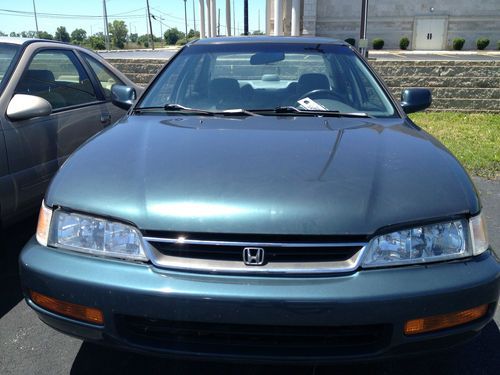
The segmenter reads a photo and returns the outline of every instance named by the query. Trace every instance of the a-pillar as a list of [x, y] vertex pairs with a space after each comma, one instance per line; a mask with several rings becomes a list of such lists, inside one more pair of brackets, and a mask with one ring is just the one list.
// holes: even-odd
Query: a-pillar
[[301, 1], [299, 0], [292, 0], [291, 19], [291, 36], [300, 36], [300, 19], [301, 17], [300, 13], [301, 5]]
[[274, 35], [283, 35], [283, 7], [282, 0], [274, 0]]
[[202, 39], [206, 37], [205, 30], [205, 15], [204, 6], [205, 8], [204, 0], [199, 0], [200, 18], [200, 38]]

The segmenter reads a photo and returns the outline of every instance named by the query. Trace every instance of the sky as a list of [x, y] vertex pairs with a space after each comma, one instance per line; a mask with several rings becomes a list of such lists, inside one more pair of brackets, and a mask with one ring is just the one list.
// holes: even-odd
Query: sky
[[[103, 17], [103, 0], [35, 0], [39, 31], [46, 31], [53, 35], [59, 26], [65, 26], [69, 34], [78, 27], [86, 30], [88, 35], [103, 31], [104, 26]], [[6, 33], [36, 30], [33, 9], [33, 0], [0, 0], [0, 31]], [[146, 0], [106, 0], [108, 17], [108, 21], [111, 22], [116, 19], [123, 20], [131, 32], [141, 35], [147, 33]], [[167, 29], [171, 27], [175, 27], [184, 32], [184, 0], [149, 0], [151, 14], [155, 16], [159, 21], [152, 20], [153, 33], [158, 36]], [[264, 32], [265, 26], [265, 0], [249, 0], [249, 28], [251, 32], [259, 29], [259, 13], [260, 15], [260, 27]], [[187, 8], [188, 30], [194, 28], [193, 17], [193, 2], [195, 6], [196, 30], [199, 30], [199, 0], [187, 0]], [[243, 33], [243, 0], [231, 0], [231, 7], [234, 2], [238, 34]], [[225, 34], [225, 8], [226, 0], [217, 0], [216, 4], [220, 11], [221, 34]]]

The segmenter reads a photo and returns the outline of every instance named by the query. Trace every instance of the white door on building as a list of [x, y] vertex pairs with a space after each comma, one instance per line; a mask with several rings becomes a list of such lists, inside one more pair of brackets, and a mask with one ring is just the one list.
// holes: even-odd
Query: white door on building
[[441, 50], [445, 48], [447, 20], [446, 18], [417, 18], [415, 20], [415, 30], [414, 49], [419, 50]]

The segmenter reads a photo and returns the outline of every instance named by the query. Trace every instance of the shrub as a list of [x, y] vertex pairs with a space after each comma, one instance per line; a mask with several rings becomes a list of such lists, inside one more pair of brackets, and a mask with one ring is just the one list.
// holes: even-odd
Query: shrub
[[175, 44], [175, 45], [180, 46], [182, 46], [186, 44], [186, 39], [184, 38], [180, 39], [178, 39], [176, 43]]
[[353, 38], [349, 38], [345, 39], [345, 41], [346, 42], [352, 46], [355, 46], [356, 40]]
[[400, 41], [399, 45], [401, 50], [406, 50], [408, 47], [410, 43], [409, 39], [406, 37], [404, 37], [400, 39]]
[[384, 40], [379, 38], [377, 38], [372, 41], [373, 48], [377, 50], [381, 50], [383, 48], [384, 44]]
[[457, 38], [453, 39], [453, 50], [462, 50], [463, 47], [465, 43], [465, 39], [463, 38]]
[[478, 40], [477, 38], [476, 45], [478, 50], [483, 50], [489, 45], [490, 41], [489, 39], [485, 38], [479, 38]]
[[497, 49], [500, 50], [500, 40], [498, 41], [497, 42]]

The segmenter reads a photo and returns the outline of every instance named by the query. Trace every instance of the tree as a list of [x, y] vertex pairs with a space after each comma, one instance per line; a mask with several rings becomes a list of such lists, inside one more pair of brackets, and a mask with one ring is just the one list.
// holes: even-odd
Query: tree
[[136, 33], [130, 33], [130, 41], [133, 43], [137, 43], [138, 39], [138, 34]]
[[95, 50], [103, 50], [106, 48], [104, 34], [102, 33], [96, 33], [88, 38], [88, 42], [89, 42], [91, 48]]
[[21, 35], [15, 32], [12, 32], [8, 35], [11, 37], [18, 37]]
[[52, 35], [45, 31], [39, 31], [38, 34], [38, 38], [43, 39], [52, 40], [54, 39]]
[[200, 33], [201, 32], [195, 31], [192, 29], [190, 29], [188, 33], [188, 39], [200, 38]]
[[80, 28], [76, 28], [78, 29], [73, 30], [71, 34], [71, 42], [77, 44], [81, 44], [86, 40], [87, 36], [87, 34], [85, 30]]
[[54, 36], [54, 39], [57, 40], [64, 42], [69, 42], [70, 40], [70, 36], [65, 27], [63, 26], [59, 26], [61, 27], [58, 27]]
[[36, 37], [36, 32], [34, 31], [22, 31], [19, 35], [24, 38], [32, 38]]
[[184, 38], [185, 34], [180, 31], [176, 28], [172, 28], [167, 30], [164, 34], [164, 36], [166, 44], [171, 45], [175, 45], [178, 40]]
[[137, 42], [140, 45], [144, 45], [145, 48], [149, 47], [150, 36], [149, 34], [145, 34], [138, 37]]
[[111, 36], [111, 40], [113, 45], [118, 48], [123, 48], [127, 38], [128, 30], [124, 21], [120, 20], [114, 20], [114, 22], [109, 24], [109, 32]]
[[1, 31], [0, 32], [0, 36], [7, 36], [7, 34], [6, 34]]

